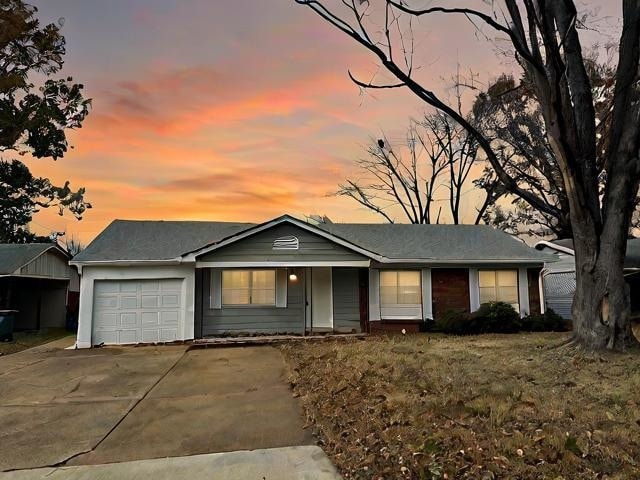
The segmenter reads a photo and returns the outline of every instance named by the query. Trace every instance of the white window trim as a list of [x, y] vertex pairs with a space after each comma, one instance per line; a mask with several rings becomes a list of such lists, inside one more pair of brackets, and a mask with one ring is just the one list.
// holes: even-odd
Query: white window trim
[[[400, 272], [415, 272], [418, 276], [418, 289], [419, 301], [416, 303], [398, 303], [386, 304], [382, 302], [382, 298], [381, 289], [382, 289], [381, 280], [378, 281], [378, 295], [380, 314], [380, 320], [423, 320], [423, 275], [421, 269], [400, 269], [383, 269], [379, 271], [380, 277], [383, 273], [394, 272], [397, 274]], [[399, 288], [398, 282], [395, 287]]]
[[[244, 271], [249, 272], [249, 284], [248, 288], [249, 292], [249, 303], [235, 304], [227, 304], [221, 301], [221, 308], [245, 308], [268, 307], [276, 307], [278, 303], [278, 271], [275, 269], [225, 269], [221, 270], [221, 279], [220, 286], [221, 298], [223, 298], [224, 287], [223, 278], [224, 271]], [[272, 271], [274, 274], [274, 303], [252, 303], [252, 294], [253, 272], [257, 271]]]
[[[516, 289], [518, 293], [518, 310], [521, 317], [525, 316], [529, 314], [529, 301], [527, 272], [527, 268], [502, 268], [497, 267], [493, 268], [469, 268], [469, 284], [471, 309], [472, 313], [480, 308], [480, 271], [487, 272], [509, 271], [516, 272], [516, 280], [517, 282]], [[523, 280], [524, 273], [524, 282]]]

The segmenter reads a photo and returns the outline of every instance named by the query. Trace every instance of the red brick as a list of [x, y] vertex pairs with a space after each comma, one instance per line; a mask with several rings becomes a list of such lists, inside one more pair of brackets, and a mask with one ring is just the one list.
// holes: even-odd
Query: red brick
[[432, 299], [434, 316], [449, 311], [470, 312], [469, 287], [469, 270], [461, 268], [435, 268], [431, 270], [432, 286]]

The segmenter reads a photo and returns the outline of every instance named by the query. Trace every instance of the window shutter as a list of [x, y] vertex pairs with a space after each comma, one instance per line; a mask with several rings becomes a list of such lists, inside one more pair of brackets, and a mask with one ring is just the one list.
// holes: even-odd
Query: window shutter
[[219, 269], [211, 269], [210, 286], [210, 309], [221, 309], [222, 305], [222, 271]]
[[423, 319], [428, 320], [426, 319], [433, 320], [432, 303], [432, 290], [431, 269], [427, 268], [422, 269], [422, 303]]
[[518, 268], [518, 282], [520, 315], [522, 317], [529, 315], [530, 311], [530, 307], [528, 285], [528, 277], [526, 268]]
[[372, 321], [378, 321], [381, 319], [380, 302], [380, 278], [378, 269], [369, 269], [369, 319]]
[[480, 306], [480, 297], [478, 269], [470, 268], [469, 271], [469, 289], [470, 307], [470, 311], [473, 312], [477, 310]]
[[276, 308], [287, 308], [287, 297], [288, 283], [287, 268], [280, 268], [276, 270]]

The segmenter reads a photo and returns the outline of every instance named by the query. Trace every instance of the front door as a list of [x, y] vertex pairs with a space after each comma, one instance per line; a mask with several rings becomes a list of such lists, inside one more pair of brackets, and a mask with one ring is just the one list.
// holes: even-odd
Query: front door
[[312, 331], [328, 331], [333, 330], [333, 311], [332, 278], [332, 271], [331, 267], [313, 267], [307, 269], [306, 281], [307, 311], [307, 328]]

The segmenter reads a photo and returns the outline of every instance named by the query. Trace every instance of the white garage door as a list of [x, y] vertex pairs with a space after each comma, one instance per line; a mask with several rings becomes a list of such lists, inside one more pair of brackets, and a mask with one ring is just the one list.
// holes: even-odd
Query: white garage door
[[170, 342], [177, 339], [181, 318], [181, 303], [183, 279], [158, 279], [156, 280], [128, 280], [124, 281], [98, 280], [94, 282], [93, 325], [92, 344], [96, 344], [112, 344]]

